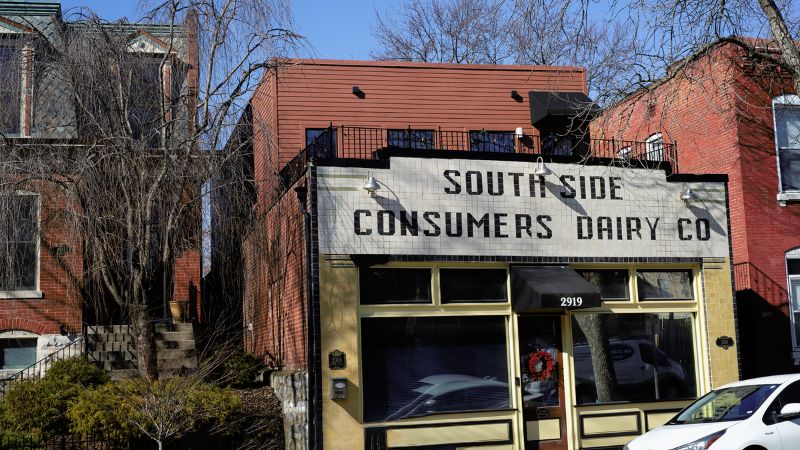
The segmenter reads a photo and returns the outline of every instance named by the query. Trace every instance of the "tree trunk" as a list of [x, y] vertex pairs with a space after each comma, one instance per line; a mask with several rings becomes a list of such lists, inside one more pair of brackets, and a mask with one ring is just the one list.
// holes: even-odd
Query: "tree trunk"
[[616, 400], [616, 383], [614, 367], [609, 344], [605, 331], [602, 326], [600, 314], [575, 314], [575, 319], [587, 340], [589, 347], [593, 368], [597, 402], [611, 402]]
[[156, 358], [154, 333], [150, 323], [150, 318], [148, 314], [146, 305], [133, 305], [131, 313], [131, 321], [135, 337], [139, 375], [146, 380], [151, 381], [158, 378]]
[[781, 58], [791, 70], [791, 73], [796, 93], [800, 94], [800, 52], [793, 38], [779, 9], [774, 0], [757, 0], [769, 22], [771, 32], [778, 45], [781, 52]]

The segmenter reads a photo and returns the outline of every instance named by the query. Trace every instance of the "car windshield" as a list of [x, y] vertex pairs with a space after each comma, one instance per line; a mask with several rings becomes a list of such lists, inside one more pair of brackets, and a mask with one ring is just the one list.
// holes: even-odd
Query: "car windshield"
[[757, 385], [730, 387], [713, 391], [691, 404], [667, 424], [671, 425], [743, 420], [751, 416], [777, 388], [779, 384], [769, 384], [767, 385]]

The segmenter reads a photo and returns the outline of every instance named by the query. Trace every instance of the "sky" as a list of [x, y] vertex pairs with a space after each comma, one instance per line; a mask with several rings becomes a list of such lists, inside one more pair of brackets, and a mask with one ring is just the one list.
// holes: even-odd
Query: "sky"
[[[310, 45], [309, 54], [297, 56], [331, 59], [369, 59], [370, 51], [377, 47], [377, 42], [370, 32], [376, 10], [381, 11], [391, 10], [392, 0], [290, 0], [295, 21], [296, 31], [306, 37]], [[84, 6], [91, 9], [104, 19], [113, 21], [125, 17], [134, 22], [138, 16], [137, 2], [132, 0], [62, 0], [62, 8], [65, 12], [70, 9]]]

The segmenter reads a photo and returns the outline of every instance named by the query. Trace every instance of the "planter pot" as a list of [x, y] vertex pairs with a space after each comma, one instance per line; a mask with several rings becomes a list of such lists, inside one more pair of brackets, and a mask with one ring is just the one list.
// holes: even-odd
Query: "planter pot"
[[186, 310], [186, 303], [178, 301], [170, 301], [169, 304], [170, 312], [174, 323], [180, 323], [184, 321]]

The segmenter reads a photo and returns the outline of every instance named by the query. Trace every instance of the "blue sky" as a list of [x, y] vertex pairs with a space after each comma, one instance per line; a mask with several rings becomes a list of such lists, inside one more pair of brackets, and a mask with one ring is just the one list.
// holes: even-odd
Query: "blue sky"
[[[391, 0], [291, 0], [296, 31], [305, 36], [311, 45], [311, 54], [298, 56], [339, 59], [369, 59], [369, 52], [378, 45], [370, 33], [370, 27], [373, 22], [376, 8], [382, 11], [390, 8]], [[127, 0], [62, 0], [62, 9], [66, 10], [82, 6], [88, 7], [107, 20], [114, 20], [126, 17], [133, 22], [137, 19], [137, 1]]]

